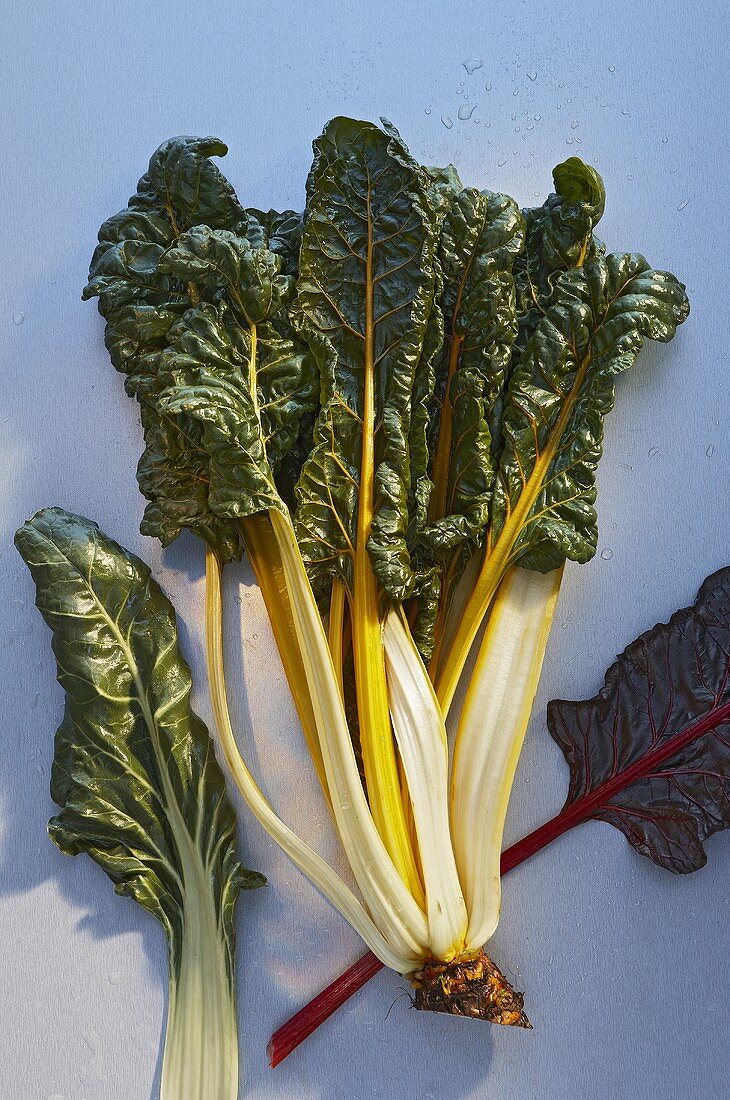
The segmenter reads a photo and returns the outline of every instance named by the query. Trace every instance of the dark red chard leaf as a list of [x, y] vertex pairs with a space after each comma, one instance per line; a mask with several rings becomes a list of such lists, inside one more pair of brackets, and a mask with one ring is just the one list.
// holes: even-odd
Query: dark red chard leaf
[[592, 699], [581, 702], [552, 701], [548, 708], [548, 728], [566, 757], [571, 777], [568, 798], [560, 817], [571, 816], [571, 808], [580, 809], [580, 820], [601, 819], [619, 828], [638, 852], [674, 873], [688, 873], [703, 866], [707, 858], [702, 841], [730, 826], [730, 566], [710, 576], [702, 585], [695, 604], [674, 614], [668, 624], [659, 624], [632, 643], [608, 670], [602, 690]]

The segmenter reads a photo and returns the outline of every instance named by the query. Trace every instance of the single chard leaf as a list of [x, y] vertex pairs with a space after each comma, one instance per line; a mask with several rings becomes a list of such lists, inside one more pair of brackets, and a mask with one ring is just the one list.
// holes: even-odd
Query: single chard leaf
[[168, 326], [190, 305], [190, 288], [156, 270], [163, 251], [175, 242], [179, 234], [196, 225], [245, 232], [248, 220], [229, 183], [209, 158], [227, 154], [227, 146], [217, 138], [176, 137], [168, 140], [156, 150], [127, 208], [106, 221], [99, 230], [99, 243], [93, 255], [84, 299], [98, 295], [100, 311], [107, 321], [106, 342], [116, 368], [126, 373], [134, 372], [135, 357], [163, 344]]
[[632, 365], [646, 337], [668, 342], [690, 312], [684, 288], [670, 273], [653, 270], [640, 255], [619, 254], [592, 261], [559, 277], [552, 302], [511, 376], [502, 425], [503, 452], [491, 504], [492, 555], [496, 564], [515, 563], [544, 572], [558, 567], [566, 558], [585, 563], [596, 549], [595, 470], [602, 451], [603, 418], [614, 403], [614, 375]]
[[570, 791], [560, 818], [583, 806], [582, 820], [595, 817], [618, 827], [638, 852], [674, 873], [688, 873], [706, 864], [705, 839], [730, 826], [730, 568], [723, 568], [704, 581], [694, 605], [675, 613], [667, 624], [659, 624], [632, 643], [608, 670], [602, 690], [592, 699], [582, 702], [552, 701], [548, 707], [548, 727], [562, 750], [570, 769]]
[[218, 554], [223, 561], [235, 560], [241, 556], [240, 539], [235, 523], [212, 513], [209, 500], [210, 473], [208, 456], [202, 445], [200, 428], [193, 420], [166, 414], [153, 405], [141, 403], [141, 416], [146, 445], [137, 467], [137, 478], [140, 489], [148, 501], [140, 527], [142, 533], [159, 539], [166, 547], [186, 528], [205, 540]]
[[[215, 343], [208, 369], [230, 373], [235, 385], [237, 371], [256, 392], [256, 412], [259, 417], [268, 461], [276, 473], [283, 457], [292, 450], [299, 436], [300, 419], [315, 407], [318, 397], [318, 378], [315, 363], [306, 345], [294, 333], [285, 308], [293, 292], [293, 277], [280, 275], [282, 259], [266, 247], [252, 247], [248, 240], [226, 231], [213, 231], [202, 225], [182, 235], [175, 246], [166, 252], [160, 260], [159, 268], [206, 287], [209, 302], [217, 299], [223, 290], [234, 311], [226, 316], [226, 330], [230, 337]], [[229, 342], [238, 345], [238, 352], [231, 348], [232, 358], [227, 364], [225, 345]], [[179, 343], [179, 327], [167, 335], [172, 344]], [[206, 358], [206, 348], [202, 343], [197, 350], [201, 362]], [[161, 369], [165, 370], [170, 360], [162, 360]]]
[[246, 211], [247, 218], [246, 237], [255, 248], [265, 247], [281, 258], [281, 274], [295, 277], [298, 273], [303, 219], [301, 214], [291, 210], [280, 212], [272, 210], [265, 212], [249, 207]]
[[[315, 159], [308, 183], [308, 200], [302, 243], [297, 303], [303, 332], [309, 340], [322, 371], [323, 409], [315, 430], [315, 446], [298, 486], [297, 535], [315, 587], [327, 589], [333, 574], [352, 586], [353, 557], [358, 549], [357, 516], [369, 531], [368, 552], [377, 577], [394, 600], [406, 598], [417, 582], [408, 544], [411, 471], [409, 455], [410, 405], [434, 292], [434, 257], [441, 202], [427, 173], [412, 160], [399, 138], [370, 124], [335, 118], [315, 144]], [[374, 449], [363, 456], [363, 439]]]
[[597, 171], [574, 156], [555, 167], [553, 174], [555, 190], [541, 207], [522, 210], [526, 228], [524, 250], [515, 262], [514, 269], [518, 312], [520, 316], [519, 332], [515, 344], [515, 356], [519, 356], [532, 336], [537, 325], [550, 303], [557, 278], [566, 271], [602, 256], [605, 248], [592, 234], [603, 213], [605, 204], [605, 188]]
[[418, 904], [424, 894], [402, 796], [390, 716], [381, 623], [383, 591], [391, 600], [402, 602], [429, 580], [433, 570], [419, 571], [411, 557], [409, 507], [415, 499], [409, 450], [412, 400], [424, 348], [436, 281], [435, 252], [444, 203], [433, 178], [412, 159], [394, 129], [341, 118], [331, 121], [314, 145], [315, 157], [308, 181], [296, 308], [300, 330], [310, 343], [321, 373], [322, 410], [315, 429], [313, 450], [305, 463], [297, 486], [296, 537], [315, 592], [321, 597], [331, 591], [338, 599], [341, 583], [349, 592], [361, 747], [367, 791], [376, 828], [399, 875]]
[[[202, 304], [189, 310], [170, 332], [170, 345], [161, 357], [160, 373], [164, 386], [157, 398], [156, 407], [162, 413], [175, 417], [182, 416], [199, 428], [199, 449], [208, 458], [208, 504], [215, 515], [235, 520], [273, 508], [283, 509], [268, 458], [257, 393], [257, 360], [251, 332], [238, 326], [228, 307], [222, 303], [217, 306]], [[287, 381], [287, 373], [283, 371], [283, 386]]]
[[[186, 1097], [198, 1096], [191, 1074], [220, 1083], [220, 1097], [235, 1097], [237, 1051], [233, 982], [234, 933], [233, 912], [239, 889], [262, 885], [263, 877], [243, 869], [235, 854], [235, 818], [206, 728], [190, 707], [191, 674], [179, 650], [174, 610], [141, 561], [102, 534], [94, 523], [59, 509], [45, 509], [16, 533], [16, 546], [33, 573], [38, 608], [51, 629], [60, 683], [66, 694], [65, 716], [56, 736], [51, 791], [62, 811], [48, 825], [51, 837], [66, 854], [87, 853], [107, 872], [119, 894], [128, 894], [163, 923], [168, 940], [171, 990], [162, 1095]], [[233, 1067], [217, 1063], [234, 1058]]]
[[206, 300], [213, 300], [218, 290], [225, 290], [226, 295], [247, 325], [257, 324], [279, 310], [291, 296], [293, 289], [291, 277], [280, 275], [281, 259], [266, 247], [253, 247], [248, 239], [226, 230], [214, 230], [202, 225], [193, 228], [180, 236], [174, 246], [167, 250], [157, 263], [159, 272], [174, 274], [178, 279], [194, 283], [205, 291]]
[[504, 196], [467, 188], [454, 197], [444, 221], [439, 244], [439, 259], [444, 280], [440, 301], [446, 324], [445, 348], [437, 373], [436, 393], [439, 407], [430, 427], [435, 452], [432, 473], [434, 484], [429, 513], [434, 523], [427, 536], [439, 547], [449, 549], [468, 538], [477, 538], [486, 526], [494, 471], [491, 453], [490, 417], [505, 380], [517, 327], [512, 266], [523, 245], [524, 223], [514, 201]]

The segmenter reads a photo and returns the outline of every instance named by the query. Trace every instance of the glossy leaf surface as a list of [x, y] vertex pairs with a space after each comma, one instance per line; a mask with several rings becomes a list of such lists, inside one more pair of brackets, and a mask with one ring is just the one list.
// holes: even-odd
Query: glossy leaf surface
[[585, 563], [596, 549], [595, 470], [602, 451], [603, 416], [614, 406], [614, 376], [632, 365], [646, 337], [668, 342], [690, 312], [684, 288], [670, 273], [653, 270], [640, 255], [618, 254], [591, 261], [559, 277], [551, 304], [511, 376], [502, 424], [503, 451], [491, 505], [491, 530], [493, 546], [502, 541], [504, 554], [522, 566], [547, 571], [557, 567], [567, 558]]
[[[234, 518], [257, 510], [268, 493], [267, 485], [252, 486], [251, 440], [241, 439], [239, 453], [244, 469], [234, 469], [235, 455], [229, 440], [224, 460], [220, 435], [212, 442], [212, 430], [200, 414], [200, 400], [175, 392], [182, 378], [216, 392], [220, 429], [222, 390], [228, 385], [227, 430], [233, 430], [230, 387], [249, 393], [248, 406], [256, 415], [244, 434], [259, 433], [267, 484], [300, 438], [301, 419], [317, 405], [318, 382], [313, 361], [304, 343], [294, 335], [287, 312], [301, 231], [300, 215], [243, 209], [231, 187], [209, 157], [224, 154], [227, 148], [216, 139], [174, 138], [158, 149], [127, 208], [103, 224], [84, 296], [98, 295], [100, 309], [107, 321], [106, 340], [114, 365], [126, 375], [126, 389], [141, 402], [146, 448], [137, 470], [140, 487], [149, 501], [141, 528], [167, 544], [186, 526], [204, 538], [226, 560], [241, 555]], [[214, 340], [199, 339], [182, 374], [179, 360], [203, 323], [197, 309], [217, 311], [224, 319]], [[221, 481], [250, 494], [233, 509]]]
[[173, 973], [178, 965], [188, 906], [213, 904], [232, 968], [234, 928], [233, 910], [239, 888], [261, 885], [262, 876], [242, 870], [235, 853], [235, 819], [206, 727], [190, 707], [191, 674], [179, 650], [174, 610], [142, 562], [102, 534], [94, 523], [58, 509], [45, 509], [17, 531], [16, 544], [36, 582], [38, 608], [52, 631], [59, 681], [66, 694], [64, 718], [57, 733], [52, 778], [52, 796], [62, 809], [49, 825], [50, 836], [66, 854], [87, 853], [108, 873], [119, 894], [128, 894], [163, 923], [168, 936]]
[[[408, 542], [411, 472], [409, 451], [410, 405], [434, 291], [434, 258], [440, 203], [427, 172], [414, 162], [398, 137], [370, 124], [335, 118], [315, 144], [315, 158], [308, 185], [308, 203], [303, 234], [297, 304], [303, 333], [308, 337], [322, 372], [323, 410], [315, 431], [315, 446], [300, 480], [297, 535], [314, 584], [322, 590], [335, 574], [351, 585], [358, 510], [363, 493], [373, 514], [368, 548], [375, 573], [393, 599], [403, 599], [416, 585]], [[373, 455], [365, 480], [361, 475], [363, 440], [368, 416], [373, 421]], [[365, 398], [367, 386], [372, 387], [372, 398]]]

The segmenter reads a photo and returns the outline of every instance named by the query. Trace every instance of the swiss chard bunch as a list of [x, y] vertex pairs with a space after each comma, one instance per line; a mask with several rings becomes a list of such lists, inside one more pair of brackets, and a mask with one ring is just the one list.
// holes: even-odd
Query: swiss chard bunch
[[[417, 1006], [526, 1026], [521, 1000], [483, 951], [500, 918], [500, 845], [510, 789], [531, 709], [566, 559], [585, 563], [597, 545], [595, 475], [617, 376], [633, 365], [645, 338], [669, 341], [689, 311], [683, 285], [633, 252], [608, 255], [593, 233], [604, 209], [604, 187], [596, 171], [573, 157], [554, 170], [555, 191], [540, 208], [521, 211], [508, 196], [463, 187], [455, 170], [427, 168], [414, 161], [394, 128], [337, 118], [315, 142], [303, 216], [245, 209], [209, 157], [226, 152], [216, 139], [175, 138], [157, 150], [128, 207], [103, 225], [85, 294], [98, 296], [111, 358], [140, 404], [146, 444], [137, 474], [148, 503], [142, 529], [167, 543], [185, 526], [207, 543], [208, 669], [219, 734], [234, 777], [254, 814], [385, 964], [412, 977]], [[360, 893], [358, 897], [269, 807], [244, 761], [227, 712], [221, 636], [221, 567], [247, 550], [263, 593], [311, 755]], [[484, 626], [450, 752], [445, 724], [468, 657]]]

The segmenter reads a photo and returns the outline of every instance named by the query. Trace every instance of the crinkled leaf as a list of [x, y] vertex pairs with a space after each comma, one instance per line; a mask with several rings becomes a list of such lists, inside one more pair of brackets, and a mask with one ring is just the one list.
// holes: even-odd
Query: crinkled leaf
[[[315, 365], [305, 344], [295, 335], [285, 309], [296, 265], [302, 218], [292, 212], [243, 211], [232, 188], [209, 158], [227, 151], [217, 139], [178, 138], [165, 143], [155, 154], [128, 207], [103, 225], [84, 297], [98, 294], [100, 309], [107, 320], [106, 340], [114, 365], [126, 374], [125, 389], [141, 402], [146, 447], [138, 468], [139, 485], [149, 502], [142, 525], [144, 533], [156, 535], [166, 545], [186, 526], [206, 539], [225, 561], [240, 555], [239, 539], [228, 515], [217, 515], [211, 504], [210, 487], [214, 484], [213, 504], [220, 503], [223, 460], [218, 448], [211, 478], [210, 428], [204, 428], [199, 416], [187, 415], [180, 395], [172, 402], [169, 345], [180, 342], [186, 311], [202, 302], [230, 304], [225, 327], [233, 359], [226, 364], [224, 348], [217, 346], [209, 370], [231, 378], [237, 369], [246, 375], [232, 384], [250, 386], [254, 377], [263, 440], [270, 465], [275, 471], [299, 437], [301, 417], [316, 406], [318, 391]], [[226, 468], [227, 481], [251, 488], [250, 467], [236, 475]], [[250, 364], [251, 327], [256, 324], [256, 363]], [[236, 514], [247, 514], [259, 497], [244, 501]], [[228, 447], [227, 458], [232, 461], [234, 449]]]
[[174, 245], [163, 254], [158, 263], [158, 271], [172, 274], [181, 280], [205, 287], [207, 300], [212, 300], [217, 290], [225, 290], [226, 296], [247, 325], [257, 324], [277, 312], [290, 297], [293, 289], [291, 278], [280, 275], [281, 259], [266, 247], [253, 247], [248, 239], [225, 230], [213, 230], [204, 225], [195, 227], [180, 236]]
[[[222, 303], [217, 306], [202, 304], [190, 309], [170, 331], [168, 348], [161, 357], [160, 374], [164, 387], [156, 398], [156, 408], [160, 413], [194, 422], [199, 430], [199, 447], [208, 460], [208, 502], [213, 514], [235, 520], [271, 508], [284, 508], [274, 482], [274, 476], [267, 455], [256, 384], [264, 364], [251, 370], [252, 336], [248, 329], [239, 327], [227, 306]], [[289, 379], [285, 359], [274, 359], [270, 365], [272, 373], [285, 391]], [[295, 401], [295, 397], [284, 393], [285, 399]]]
[[303, 219], [301, 214], [291, 210], [280, 212], [272, 210], [265, 212], [249, 207], [246, 211], [247, 218], [246, 237], [255, 248], [266, 247], [281, 259], [281, 275], [296, 276], [299, 268], [299, 252], [301, 241]]
[[408, 539], [411, 478], [409, 439], [412, 396], [434, 292], [434, 253], [442, 202], [427, 173], [414, 162], [391, 127], [387, 133], [370, 124], [335, 118], [315, 144], [315, 159], [308, 183], [308, 202], [302, 241], [297, 305], [303, 329], [319, 362], [322, 378], [323, 410], [316, 427], [314, 450], [303, 471], [298, 490], [297, 535], [315, 587], [324, 588], [335, 573], [350, 583], [361, 477], [363, 398], [366, 372], [371, 372], [374, 383], [375, 454], [371, 489], [373, 497], [373, 523], [368, 548], [374, 569], [385, 589], [395, 599], [404, 599], [420, 580], [412, 568]]
[[35, 580], [37, 606], [52, 631], [60, 683], [66, 694], [65, 714], [56, 736], [51, 792], [62, 811], [48, 825], [51, 837], [66, 854], [87, 853], [107, 872], [119, 894], [128, 894], [161, 921], [167, 932], [173, 974], [177, 970], [187, 912], [211, 909], [226, 945], [230, 977], [233, 964], [233, 911], [239, 889], [261, 885], [263, 878], [242, 868], [235, 855], [235, 818], [206, 728], [190, 707], [191, 674], [179, 650], [174, 610], [142, 562], [101, 533], [96, 524], [58, 509], [45, 509], [17, 531], [16, 544]]
[[490, 418], [505, 379], [517, 326], [512, 266], [523, 246], [524, 222], [514, 202], [505, 196], [465, 188], [452, 201], [444, 221], [439, 244], [439, 258], [444, 281], [440, 301], [446, 323], [446, 343], [437, 371], [436, 394], [439, 405], [432, 419], [431, 438], [436, 460], [432, 471], [436, 484], [431, 498], [433, 526], [428, 530], [428, 539], [441, 550], [449, 550], [467, 538], [476, 539], [487, 524], [494, 470], [491, 452]]
[[674, 614], [668, 624], [659, 624], [632, 643], [608, 670], [602, 690], [592, 699], [581, 702], [552, 701], [548, 709], [548, 726], [567, 759], [571, 777], [566, 809], [582, 799], [592, 799], [591, 817], [604, 820], [619, 828], [638, 852], [677, 874], [703, 867], [707, 857], [702, 843], [714, 833], [730, 827], [730, 568], [724, 568], [704, 581], [695, 604]]
[[541, 207], [523, 209], [526, 231], [524, 250], [515, 263], [514, 269], [520, 326], [515, 349], [518, 354], [524, 349], [550, 302], [557, 277], [566, 271], [603, 255], [604, 247], [592, 234], [603, 213], [605, 202], [605, 188], [598, 172], [575, 156], [555, 167], [553, 174], [555, 190]]
[[145, 435], [146, 446], [137, 466], [137, 478], [141, 491], [148, 501], [140, 527], [142, 533], [158, 538], [166, 547], [186, 528], [204, 539], [224, 561], [237, 559], [241, 553], [239, 536], [234, 522], [217, 516], [211, 510], [209, 502], [209, 459], [202, 445], [200, 428], [193, 420], [167, 415], [142, 403], [141, 417]]
[[510, 379], [502, 425], [503, 453], [491, 503], [492, 553], [499, 544], [508, 560], [545, 572], [559, 566], [566, 558], [585, 563], [596, 549], [595, 470], [602, 451], [603, 416], [613, 407], [615, 374], [633, 365], [645, 337], [668, 342], [689, 313], [684, 287], [669, 273], [652, 270], [641, 255], [619, 254], [592, 261], [561, 276], [556, 285], [553, 300]]

